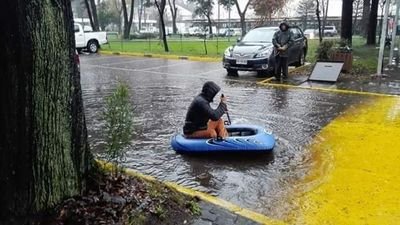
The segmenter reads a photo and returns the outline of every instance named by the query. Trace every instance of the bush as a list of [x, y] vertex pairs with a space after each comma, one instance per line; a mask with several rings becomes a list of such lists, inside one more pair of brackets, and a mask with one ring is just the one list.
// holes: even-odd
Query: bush
[[316, 59], [322, 61], [326, 61], [330, 60], [330, 57], [333, 51], [333, 46], [336, 44], [332, 41], [322, 41], [319, 45], [316, 51]]
[[115, 164], [115, 175], [118, 175], [119, 171], [118, 170], [120, 163], [124, 160], [126, 153], [127, 148], [130, 144], [133, 130], [133, 115], [132, 108], [130, 102], [129, 95], [129, 91], [127, 85], [120, 83], [112, 94], [106, 98], [106, 105], [105, 110], [103, 113], [103, 118], [105, 121], [105, 133], [106, 151], [105, 153], [107, 161]]

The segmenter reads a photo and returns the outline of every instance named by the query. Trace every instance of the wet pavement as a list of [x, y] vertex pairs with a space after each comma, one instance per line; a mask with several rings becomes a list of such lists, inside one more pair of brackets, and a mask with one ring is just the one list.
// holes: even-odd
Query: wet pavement
[[[104, 105], [104, 97], [111, 93], [119, 80], [126, 83], [130, 86], [131, 102], [134, 107], [134, 124], [133, 145], [127, 156], [126, 166], [155, 177], [161, 180], [172, 181], [182, 185], [206, 192], [241, 206], [277, 219], [285, 218], [294, 207], [288, 199], [294, 190], [298, 191], [303, 187], [295, 186], [296, 182], [306, 177], [316, 162], [308, 147], [313, 139], [318, 139], [317, 133], [327, 124], [348, 109], [374, 101], [374, 97], [338, 93], [320, 92], [309, 90], [257, 86], [256, 82], [262, 80], [252, 73], [241, 73], [238, 78], [228, 78], [220, 63], [213, 63], [133, 57], [88, 55], [90, 56], [81, 56], [82, 87], [91, 145], [95, 151], [100, 152], [103, 144], [101, 115]], [[228, 98], [228, 105], [233, 123], [257, 124], [265, 127], [273, 132], [277, 139], [277, 145], [272, 154], [254, 156], [248, 155], [234, 155], [188, 156], [176, 154], [170, 147], [170, 139], [174, 133], [181, 132], [187, 108], [194, 96], [199, 93], [204, 82], [211, 79], [221, 86], [223, 91]], [[305, 189], [308, 184], [303, 184]]]
[[217, 207], [209, 203], [205, 202], [201, 202], [200, 201], [199, 206], [202, 210], [201, 214], [199, 218], [193, 222], [193, 225], [260, 225], [260, 224], [251, 220], [235, 214], [224, 209], [220, 207]]

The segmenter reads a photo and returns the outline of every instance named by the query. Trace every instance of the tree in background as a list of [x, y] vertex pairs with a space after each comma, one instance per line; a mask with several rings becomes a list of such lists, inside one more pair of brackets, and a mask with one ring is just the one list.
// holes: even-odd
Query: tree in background
[[91, 26], [94, 31], [99, 31], [99, 24], [98, 20], [96, 4], [95, 4], [94, 0], [84, 0], [85, 6], [87, 10], [88, 15], [91, 25]]
[[191, 2], [195, 3], [196, 7], [193, 13], [193, 16], [205, 17], [207, 20], [208, 30], [209, 34], [212, 34], [212, 22], [211, 17], [213, 13], [213, 8], [214, 4], [212, 0], [189, 0], [189, 2]]
[[367, 45], [376, 45], [376, 38], [377, 20], [378, 10], [379, 0], [372, 0], [371, 2], [371, 6], [369, 16], [368, 28], [367, 39]]
[[99, 22], [100, 28], [104, 31], [107, 25], [114, 24], [119, 25], [119, 24], [121, 21], [119, 12], [113, 7], [113, 2], [110, 0], [106, 0], [102, 2], [101, 2], [98, 7], [98, 12]]
[[360, 22], [359, 17], [362, 17], [363, 4], [362, 0], [354, 0], [353, 5], [354, 13], [353, 25], [353, 34], [357, 33], [362, 33], [362, 30], [359, 29], [364, 27], [358, 25], [361, 25], [359, 24]]
[[324, 32], [327, 20], [328, 15], [329, 1], [330, 0], [320, 0], [321, 5], [320, 3], [320, 5], [322, 10], [322, 28], [320, 23], [319, 25], [321, 28], [322, 37], [323, 35], [324, 37]]
[[165, 26], [164, 15], [166, 4], [166, 0], [154, 0], [155, 5], [158, 11], [161, 28], [161, 34], [164, 46], [164, 48], [165, 52], [169, 52], [169, 50], [166, 35], [167, 37]]
[[351, 45], [352, 41], [352, 36], [353, 32], [352, 27], [353, 18], [352, 20], [353, 12], [353, 0], [343, 0], [342, 3], [342, 9], [341, 28], [341, 39], [347, 43], [347, 44]]
[[265, 19], [263, 18], [265, 18], [270, 21], [271, 21], [273, 15], [283, 9], [286, 4], [289, 0], [252, 0], [252, 4], [251, 5], [253, 8], [257, 16], [260, 16], [263, 22]]
[[[0, 65], [0, 91], [0, 203], [0, 224], [27, 224], [27, 217], [43, 210], [50, 209], [63, 200], [72, 196], [78, 195], [85, 191], [92, 160], [88, 144], [79, 71], [75, 59], [75, 45], [72, 10], [70, 1], [58, 0], [32, 0], [28, 1], [18, 0], [4, 0], [0, 9], [0, 19], [5, 22], [0, 25], [3, 33], [0, 37], [0, 57], [8, 60]], [[4, 222], [11, 218], [17, 219], [10, 223]]]
[[323, 32], [321, 28], [321, 24], [320, 9], [320, 0], [316, 0], [316, 14], [318, 23], [318, 27], [319, 41], [321, 45], [323, 38]]
[[307, 29], [307, 22], [309, 18], [310, 15], [313, 16], [316, 9], [316, 6], [314, 0], [301, 0], [299, 3], [297, 10], [297, 12], [303, 19], [303, 30]]
[[172, 19], [172, 22], [173, 34], [177, 34], [177, 28], [176, 21], [178, 8], [176, 6], [176, 0], [168, 0], [169, 5]]
[[368, 32], [369, 28], [368, 29], [369, 20], [370, 10], [371, 0], [363, 0], [362, 20], [361, 25], [362, 35], [365, 37], [367, 37]]
[[134, 10], [134, 0], [131, 0], [130, 3], [130, 7], [129, 18], [128, 15], [128, 9], [127, 11], [128, 6], [126, 2], [126, 0], [121, 0], [123, 16], [124, 20], [123, 34], [123, 38], [125, 39], [129, 39], [131, 27], [132, 27], [133, 18]]

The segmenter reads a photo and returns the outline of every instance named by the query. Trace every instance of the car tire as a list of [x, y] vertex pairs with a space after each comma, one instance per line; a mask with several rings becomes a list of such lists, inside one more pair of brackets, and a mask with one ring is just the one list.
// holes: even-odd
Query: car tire
[[97, 53], [99, 45], [98, 47], [98, 45], [97, 41], [93, 40], [89, 41], [89, 42], [87, 46], [88, 51], [91, 53]]
[[227, 69], [227, 75], [230, 76], [238, 76], [238, 71], [233, 69]]
[[304, 65], [305, 63], [305, 55], [304, 50], [302, 50], [298, 58], [298, 61], [296, 61], [295, 66], [295, 67], [299, 67]]

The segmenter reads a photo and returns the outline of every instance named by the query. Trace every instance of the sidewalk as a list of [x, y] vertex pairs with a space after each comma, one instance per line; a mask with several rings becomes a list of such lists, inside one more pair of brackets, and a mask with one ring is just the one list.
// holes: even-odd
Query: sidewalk
[[[295, 71], [296, 75], [291, 74], [287, 79], [281, 80], [267, 79], [258, 83], [258, 84], [268, 86], [282, 86], [303, 88], [310, 89], [328, 90], [339, 92], [344, 92], [366, 93], [389, 95], [400, 95], [400, 67], [392, 67], [390, 69], [385, 67], [382, 78], [372, 75], [362, 75], [358, 76], [349, 74], [341, 74], [336, 83], [328, 82], [320, 82], [308, 81], [310, 71], [305, 71], [300, 74]], [[298, 70], [300, 68], [297, 68], [292, 71]]]

